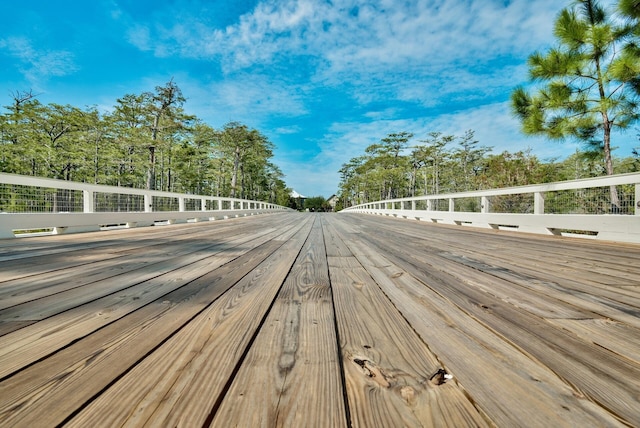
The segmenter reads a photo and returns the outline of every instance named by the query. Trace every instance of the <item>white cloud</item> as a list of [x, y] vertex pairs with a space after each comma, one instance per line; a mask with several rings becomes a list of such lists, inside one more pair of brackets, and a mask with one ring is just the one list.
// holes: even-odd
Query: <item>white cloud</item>
[[275, 65], [300, 65], [306, 69], [291, 71], [305, 74], [309, 83], [317, 88], [330, 87], [343, 87], [346, 95], [364, 105], [379, 100], [394, 100], [417, 102], [425, 106], [434, 106], [450, 95], [471, 91], [466, 97], [472, 99], [483, 96], [513, 77], [511, 70], [501, 70], [499, 63], [507, 56], [520, 55], [521, 62], [533, 50], [546, 45], [552, 40], [553, 11], [558, 9], [557, 0], [515, 0], [507, 2], [496, 0], [414, 0], [405, 2], [383, 1], [364, 3], [354, 0], [265, 0], [258, 3], [251, 12], [238, 17], [235, 23], [224, 28], [216, 28], [206, 16], [187, 15], [183, 10], [163, 10], [163, 20], [132, 24], [128, 34], [130, 42], [141, 50], [152, 51], [159, 57], [178, 56], [189, 58], [216, 60], [228, 77], [240, 72], [268, 74]]
[[280, 127], [275, 129], [275, 133], [282, 135], [296, 134], [300, 132], [302, 129], [301, 127], [296, 125], [291, 125], [293, 126]]
[[0, 40], [0, 49], [6, 50], [9, 54], [17, 59], [19, 64], [18, 68], [28, 82], [37, 88], [53, 76], [63, 76], [74, 73], [77, 69], [74, 60], [73, 54], [65, 50], [40, 50], [33, 47], [32, 43], [29, 39], [22, 37], [11, 37]]
[[152, 43], [150, 30], [147, 26], [141, 25], [135, 25], [127, 31], [127, 35], [128, 41], [141, 51], [147, 51], [152, 50]]
[[339, 0], [332, 2], [317, 0], [268, 0], [258, 3], [252, 12], [239, 17], [238, 22], [223, 29], [209, 26], [206, 17], [190, 16], [171, 10], [166, 10], [167, 16], [173, 16], [173, 22], [152, 30], [154, 43], [167, 45], [161, 50], [179, 52], [183, 55], [198, 58], [219, 55], [224, 57], [228, 67], [244, 67], [257, 63], [268, 63], [280, 55], [318, 55], [327, 60], [332, 71], [376, 69], [393, 64], [403, 64], [408, 60], [424, 64], [448, 63], [453, 60], [468, 60], [471, 55], [503, 54], [515, 52], [528, 52], [551, 39], [551, 17], [548, 11], [557, 9], [557, 0], [515, 0], [506, 5], [502, 1], [418, 0], [385, 4], [380, 2], [363, 4], [354, 0]]
[[[181, 74], [175, 76], [175, 80], [179, 85], [187, 100], [188, 110], [209, 123], [213, 126], [220, 126], [229, 121], [239, 121], [257, 129], [263, 131], [267, 121], [274, 118], [296, 117], [308, 113], [304, 100], [305, 88], [301, 86], [291, 85], [275, 77], [239, 73], [222, 80], [203, 84], [196, 76]], [[292, 127], [287, 127], [283, 133], [293, 133], [300, 128]], [[149, 78], [148, 85], [157, 84], [158, 79]]]

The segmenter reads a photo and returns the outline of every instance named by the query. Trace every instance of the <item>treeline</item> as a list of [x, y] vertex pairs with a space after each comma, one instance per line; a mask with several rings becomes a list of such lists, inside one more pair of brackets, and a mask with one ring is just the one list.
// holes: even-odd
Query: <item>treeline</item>
[[[378, 200], [516, 186], [594, 177], [606, 175], [606, 166], [601, 151], [578, 151], [562, 161], [554, 160], [543, 162], [529, 151], [493, 153], [492, 147], [483, 146], [474, 137], [474, 132], [470, 130], [461, 135], [446, 135], [433, 131], [425, 139], [415, 140], [413, 134], [407, 132], [393, 133], [366, 148], [364, 153], [343, 164], [340, 170], [339, 209], [359, 204]], [[614, 173], [640, 172], [640, 154], [635, 149], [630, 157], [615, 159]]]
[[283, 173], [272, 161], [274, 145], [258, 131], [238, 122], [230, 122], [221, 129], [215, 129], [184, 110], [185, 99], [179, 87], [172, 80], [152, 91], [125, 95], [117, 100], [111, 112], [101, 113], [94, 107], [81, 109], [70, 105], [42, 104], [32, 92], [18, 92], [11, 94], [12, 102], [0, 116], [0, 171], [19, 174], [109, 185], [186, 193], [261, 200], [286, 205], [289, 199]]

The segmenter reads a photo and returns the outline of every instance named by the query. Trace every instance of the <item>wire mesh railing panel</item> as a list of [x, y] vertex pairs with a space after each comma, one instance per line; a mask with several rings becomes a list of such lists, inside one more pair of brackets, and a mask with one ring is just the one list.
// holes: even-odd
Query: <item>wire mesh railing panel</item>
[[415, 203], [416, 210], [427, 210], [428, 205], [426, 200], [417, 200]]
[[187, 211], [200, 211], [202, 206], [201, 200], [199, 199], [185, 198], [184, 201], [184, 209]]
[[469, 197], [467, 198], [458, 198], [454, 200], [454, 210], [457, 212], [474, 212], [478, 213], [481, 212], [481, 197]]
[[206, 210], [218, 210], [219, 208], [218, 201], [214, 200], [206, 200], [205, 207]]
[[[545, 194], [545, 213], [550, 214], [614, 214], [633, 215], [635, 211], [635, 189], [633, 185], [620, 185], [622, 186], [606, 187], [600, 187], [549, 192]], [[611, 203], [617, 198], [618, 203]]]
[[153, 211], [179, 211], [179, 202], [177, 197], [153, 196]]
[[94, 212], [145, 212], [145, 201], [143, 195], [95, 192], [94, 195]]
[[499, 195], [489, 197], [490, 208], [490, 212], [495, 213], [505, 213], [526, 214], [530, 214], [534, 213], [534, 193], [525, 193], [523, 194]]
[[435, 211], [449, 211], [449, 199], [436, 199], [432, 201], [432, 209]]
[[0, 212], [13, 213], [47, 213], [70, 212], [83, 212], [83, 192], [80, 190], [58, 189], [34, 186], [29, 186], [10, 184], [0, 184]]

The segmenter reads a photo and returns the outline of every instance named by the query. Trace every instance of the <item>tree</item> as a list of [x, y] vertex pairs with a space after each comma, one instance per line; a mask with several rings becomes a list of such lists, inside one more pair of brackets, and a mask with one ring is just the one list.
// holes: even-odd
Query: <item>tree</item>
[[270, 201], [270, 203], [274, 203], [279, 205], [286, 206], [289, 200], [289, 196], [291, 191], [286, 185], [284, 181], [284, 175], [278, 166], [268, 161], [266, 171], [266, 183], [267, 185], [266, 190], [267, 194], [255, 199]]
[[35, 149], [37, 145], [35, 141], [30, 118], [34, 116], [31, 113], [39, 103], [32, 91], [18, 91], [11, 93], [13, 104], [5, 107], [9, 112], [1, 117], [0, 124], [0, 131], [2, 138], [0, 142], [2, 148], [1, 153], [0, 164], [2, 171], [21, 174], [28, 174], [35, 175], [36, 161]]
[[634, 90], [640, 94], [640, 5], [640, 1], [636, 0], [619, 0], [619, 10], [623, 17], [627, 18], [627, 31], [630, 35], [628, 42], [624, 47], [623, 55], [624, 61], [621, 61], [621, 66], [618, 72], [626, 76]]
[[485, 155], [491, 151], [492, 147], [480, 146], [478, 148], [479, 141], [475, 140], [474, 134], [474, 130], [467, 130], [463, 136], [458, 139], [459, 148], [455, 149], [452, 154], [452, 159], [456, 161], [460, 171], [458, 174], [462, 175], [460, 182], [456, 189], [458, 191], [470, 191], [474, 186], [474, 180], [482, 169], [483, 164], [482, 161]]
[[371, 176], [375, 177], [374, 181], [379, 185], [380, 193], [380, 197], [389, 199], [404, 196], [404, 190], [407, 188], [406, 183], [406, 174], [408, 161], [408, 157], [400, 154], [407, 148], [408, 142], [414, 135], [408, 132], [390, 133], [378, 143], [370, 145], [365, 151], [368, 156], [366, 168], [371, 172]]
[[315, 196], [309, 197], [304, 201], [304, 208], [312, 212], [320, 212], [327, 211], [327, 203], [326, 199], [322, 196]]
[[82, 118], [78, 132], [73, 137], [74, 142], [78, 146], [78, 150], [84, 159], [78, 161], [77, 175], [75, 179], [96, 184], [109, 184], [110, 178], [114, 173], [113, 166], [117, 153], [113, 139], [110, 132], [110, 124], [100, 113], [95, 106], [83, 111]]
[[83, 129], [85, 118], [85, 112], [70, 105], [49, 104], [45, 106], [36, 101], [33, 106], [32, 115], [29, 120], [31, 128], [34, 132], [39, 145], [36, 149], [36, 155], [46, 168], [51, 177], [60, 179], [71, 180], [73, 172], [79, 168], [81, 163], [86, 159], [86, 153], [83, 153], [81, 145], [77, 144], [73, 136]]
[[[424, 177], [425, 194], [440, 194], [441, 172], [444, 162], [449, 158], [449, 154], [445, 149], [447, 145], [454, 141], [455, 137], [451, 135], [447, 135], [443, 136], [441, 132], [430, 132], [428, 139], [419, 141], [425, 144], [417, 147], [415, 156], [422, 161], [425, 168]], [[429, 185], [429, 175], [431, 178], [431, 192], [428, 191]], [[427, 173], [427, 169], [430, 169], [430, 174]]]
[[[544, 54], [537, 52], [529, 57], [530, 76], [533, 82], [546, 84], [533, 97], [522, 87], [516, 88], [511, 97], [512, 109], [522, 122], [522, 128], [525, 133], [543, 135], [553, 139], [573, 137], [599, 147], [603, 153], [607, 175], [613, 174], [611, 135], [613, 129], [627, 127], [638, 118], [638, 97], [629, 84], [634, 77], [629, 68], [638, 70], [639, 64], [629, 64], [629, 55], [622, 55], [622, 44], [629, 39], [629, 28], [616, 23], [605, 9], [596, 0], [577, 0], [572, 7], [563, 9], [555, 22], [554, 33], [559, 45]], [[612, 209], [616, 210], [619, 204], [616, 188], [612, 187], [610, 193]]]
[[340, 199], [343, 207], [348, 207], [363, 202], [368, 202], [368, 198], [366, 201], [358, 201], [358, 184], [361, 180], [359, 171], [361, 170], [367, 159], [364, 155], [350, 159], [347, 163], [343, 164], [339, 171], [340, 177]]
[[114, 160], [117, 171], [113, 174], [117, 177], [115, 185], [122, 186], [143, 188], [149, 186], [148, 178], [149, 174], [149, 165], [145, 154], [150, 144], [149, 125], [150, 121], [148, 107], [150, 102], [149, 92], [139, 94], [128, 94], [118, 99], [113, 112], [107, 119], [111, 124], [111, 131], [117, 153]]
[[150, 130], [151, 132], [151, 141], [148, 147], [149, 153], [149, 166], [147, 174], [147, 189], [156, 189], [156, 152], [159, 146], [163, 149], [162, 155], [166, 154], [166, 190], [171, 190], [172, 186], [172, 144], [176, 133], [184, 130], [188, 122], [195, 118], [185, 114], [182, 107], [186, 100], [177, 84], [172, 79], [163, 86], [156, 86], [155, 93], [145, 96], [151, 101], [148, 106], [152, 121]]
[[[222, 130], [217, 130], [185, 113], [182, 107], [185, 99], [177, 85], [171, 80], [165, 85], [140, 94], [128, 94], [118, 99], [112, 111], [103, 115], [95, 106], [82, 109], [68, 105], [41, 104], [31, 91], [11, 93], [12, 101], [0, 115], [0, 171], [13, 173], [121, 186], [157, 189], [187, 193], [246, 198], [287, 205], [289, 194], [282, 171], [269, 160], [273, 157], [274, 145], [258, 131], [236, 122], [231, 122]], [[73, 208], [73, 191], [67, 195], [53, 195], [53, 201], [59, 208], [68, 202], [68, 208]]]
[[[230, 196], [242, 198], [249, 194], [256, 195], [266, 195], [270, 185], [267, 177], [271, 168], [268, 161], [273, 155], [274, 145], [256, 129], [250, 129], [245, 125], [238, 122], [229, 122], [224, 126], [217, 139], [217, 147], [220, 152], [220, 158], [217, 163], [221, 169], [220, 174], [224, 177], [230, 174]], [[277, 180], [272, 180], [271, 184], [278, 184]], [[231, 170], [227, 171], [230, 165]]]

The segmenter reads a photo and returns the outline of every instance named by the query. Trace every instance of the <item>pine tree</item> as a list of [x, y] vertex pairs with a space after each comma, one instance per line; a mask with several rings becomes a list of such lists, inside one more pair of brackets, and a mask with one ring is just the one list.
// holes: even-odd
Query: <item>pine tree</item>
[[[517, 88], [512, 95], [512, 109], [522, 122], [522, 128], [525, 133], [543, 135], [553, 139], [576, 138], [600, 149], [603, 155], [607, 175], [613, 175], [611, 135], [613, 129], [625, 129], [638, 118], [638, 95], [629, 83], [637, 76], [638, 63], [630, 62], [630, 55], [623, 55], [623, 46], [630, 36], [629, 27], [617, 23], [610, 14], [595, 0], [577, 0], [572, 6], [561, 11], [555, 23], [554, 32], [558, 45], [544, 54], [537, 52], [531, 55], [528, 62], [532, 81], [544, 85], [535, 95], [531, 95], [522, 87]], [[610, 192], [612, 209], [617, 211], [619, 204], [616, 188], [612, 187]]]

